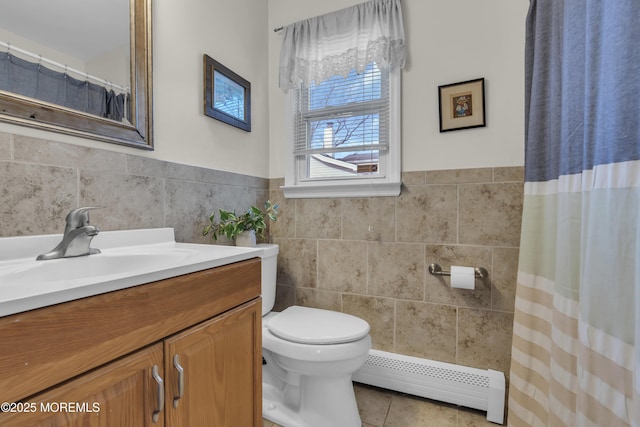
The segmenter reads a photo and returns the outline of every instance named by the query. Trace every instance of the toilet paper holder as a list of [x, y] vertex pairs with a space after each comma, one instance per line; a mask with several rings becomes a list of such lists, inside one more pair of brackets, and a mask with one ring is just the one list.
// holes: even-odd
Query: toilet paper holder
[[[448, 271], [443, 271], [440, 265], [436, 263], [433, 263], [428, 266], [428, 270], [430, 274], [434, 275], [445, 276], [450, 276], [452, 272]], [[481, 279], [486, 279], [489, 275], [488, 271], [482, 267], [474, 267], [475, 277]]]

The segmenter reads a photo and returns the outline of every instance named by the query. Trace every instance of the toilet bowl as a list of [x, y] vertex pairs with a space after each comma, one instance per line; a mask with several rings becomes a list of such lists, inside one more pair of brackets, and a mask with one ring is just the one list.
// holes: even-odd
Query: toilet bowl
[[262, 265], [263, 318], [262, 323], [263, 386], [263, 417], [285, 427], [325, 427], [329, 426], [360, 427], [361, 423], [350, 376], [365, 363], [371, 344], [368, 323], [355, 316], [327, 310], [296, 306], [289, 307], [281, 312], [271, 312], [275, 298], [275, 267], [278, 250], [278, 245], [258, 245], [263, 248]]

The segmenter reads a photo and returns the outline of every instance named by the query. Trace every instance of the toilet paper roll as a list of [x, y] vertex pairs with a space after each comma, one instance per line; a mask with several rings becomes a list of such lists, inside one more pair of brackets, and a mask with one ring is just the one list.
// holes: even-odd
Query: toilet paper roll
[[454, 288], [474, 290], [475, 286], [475, 270], [473, 267], [455, 266], [451, 266], [451, 287]]

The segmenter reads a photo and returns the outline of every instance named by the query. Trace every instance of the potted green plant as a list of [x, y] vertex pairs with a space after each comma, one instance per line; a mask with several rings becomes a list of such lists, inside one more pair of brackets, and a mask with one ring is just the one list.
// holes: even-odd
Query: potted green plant
[[266, 228], [266, 219], [273, 221], [277, 221], [278, 209], [278, 204], [272, 204], [269, 200], [264, 203], [264, 210], [253, 206], [243, 213], [238, 215], [234, 212], [218, 209], [219, 220], [216, 220], [216, 212], [212, 213], [208, 218], [209, 224], [204, 227], [203, 232], [203, 236], [211, 234], [213, 238], [217, 240], [219, 236], [224, 236], [230, 240], [234, 240], [237, 246], [256, 246], [256, 238], [264, 239], [264, 232]]

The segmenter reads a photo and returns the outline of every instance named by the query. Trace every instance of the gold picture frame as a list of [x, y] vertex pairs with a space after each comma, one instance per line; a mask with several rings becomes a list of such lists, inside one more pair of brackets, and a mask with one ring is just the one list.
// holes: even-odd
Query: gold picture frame
[[486, 126], [484, 84], [484, 78], [477, 79], [439, 86], [439, 102], [440, 132], [444, 132], [456, 130], [473, 128]]

